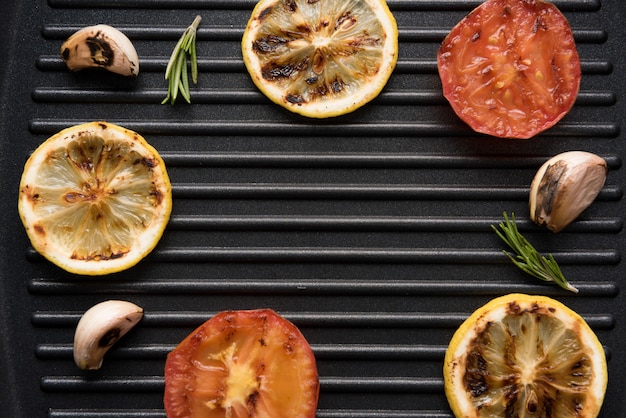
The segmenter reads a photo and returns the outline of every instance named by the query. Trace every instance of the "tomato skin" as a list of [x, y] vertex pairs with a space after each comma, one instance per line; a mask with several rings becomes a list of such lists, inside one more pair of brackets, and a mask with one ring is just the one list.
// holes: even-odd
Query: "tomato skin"
[[270, 309], [224, 311], [208, 320], [185, 338], [168, 356], [165, 367], [165, 383], [164, 404], [168, 418], [198, 417], [215, 418], [232, 417], [315, 418], [319, 393], [319, 380], [314, 355], [306, 340], [297, 327]]
[[563, 15], [553, 4], [540, 0], [487, 0], [471, 12], [454, 27], [444, 40], [438, 52], [438, 68], [444, 95], [450, 103], [455, 113], [475, 131], [497, 137], [528, 139], [553, 126], [570, 111], [578, 94], [581, 76], [580, 62], [570, 25]]

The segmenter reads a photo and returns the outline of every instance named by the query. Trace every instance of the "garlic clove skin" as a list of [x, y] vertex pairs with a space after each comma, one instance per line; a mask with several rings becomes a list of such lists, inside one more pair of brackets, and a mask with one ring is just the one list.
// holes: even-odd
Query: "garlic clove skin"
[[71, 71], [75, 71], [87, 68], [102, 68], [112, 72], [126, 76], [139, 76], [139, 59], [134, 46], [127, 36], [117, 29], [108, 25], [100, 24], [82, 28], [69, 37], [62, 45], [60, 51], [63, 60]]
[[592, 153], [583, 151], [569, 151], [554, 156], [544, 163], [537, 172], [531, 184], [529, 199], [530, 218], [538, 225], [544, 225], [553, 232], [559, 232], [577, 218], [595, 199], [603, 187], [608, 173], [606, 161], [602, 158]]
[[73, 347], [73, 354], [76, 365], [82, 370], [96, 370], [101, 367], [104, 355], [113, 345], [142, 319], [144, 309], [130, 302], [117, 300], [108, 300], [95, 305], [85, 312], [79, 321], [75, 333]]

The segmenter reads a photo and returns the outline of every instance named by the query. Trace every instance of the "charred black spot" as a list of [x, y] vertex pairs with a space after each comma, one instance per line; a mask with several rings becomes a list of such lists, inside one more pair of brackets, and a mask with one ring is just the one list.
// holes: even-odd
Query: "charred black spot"
[[262, 68], [262, 74], [263, 78], [269, 81], [273, 81], [278, 79], [289, 78], [295, 73], [305, 68], [308, 62], [308, 57], [301, 62], [296, 64], [290, 63], [283, 64], [273, 61], [269, 63]]
[[302, 104], [306, 102], [302, 96], [303, 95], [295, 94], [287, 94], [285, 97], [285, 98], [289, 103], [296, 104]]
[[[348, 44], [351, 47], [358, 50], [364, 47], [374, 47], [382, 45], [381, 38], [375, 37], [363, 36], [365, 37], [357, 37], [349, 41]], [[347, 53], [347, 51], [343, 53]], [[353, 51], [356, 52], [358, 51]]]
[[297, 31], [295, 32], [302, 34], [307, 34], [311, 33], [311, 29], [308, 25], [304, 24], [303, 24], [296, 26]]
[[108, 256], [108, 259], [117, 259], [122, 257], [127, 253], [125, 252], [116, 252], [118, 253], [113, 253]]
[[542, 20], [541, 16], [537, 16], [532, 29], [532, 33], [535, 33], [541, 30], [545, 31], [548, 30], [548, 25]]
[[541, 203], [541, 207], [536, 207], [536, 213], [541, 211], [542, 209], [547, 213], [551, 213], [556, 195], [556, 192], [559, 188], [559, 184], [567, 169], [566, 164], [562, 161], [558, 161], [547, 168], [540, 182], [538, 189], [538, 194], [544, 197]]
[[555, 402], [555, 400], [550, 398], [551, 397], [544, 397], [544, 416], [548, 418], [553, 417], [553, 402]]
[[97, 65], [106, 67], [112, 64], [114, 59], [114, 53], [109, 43], [100, 38], [96, 34], [96, 36], [87, 38], [86, 43], [90, 51], [92, 61]]
[[258, 341], [261, 346], [266, 346], [266, 343], [264, 339], [262, 338], [261, 337]]
[[538, 405], [535, 401], [531, 400], [532, 401], [527, 402], [526, 408], [529, 413], [534, 414], [536, 413], [538, 409]]
[[111, 346], [120, 339], [120, 329], [116, 328], [110, 330], [102, 336], [98, 342], [98, 346], [101, 347], [107, 347]]
[[487, 369], [487, 363], [481, 354], [475, 351], [471, 351], [467, 359], [466, 370], [463, 379], [466, 389], [470, 392], [473, 397], [478, 397], [487, 392], [488, 387], [485, 375], [488, 373]]
[[80, 254], [75, 252], [71, 254], [70, 258], [73, 260], [92, 261], [103, 261], [122, 258], [128, 253], [129, 249], [122, 249], [115, 251], [109, 248], [108, 251], [103, 251], [102, 253]]
[[275, 51], [279, 48], [287, 43], [289, 39], [275, 35], [271, 35], [264, 37], [254, 41], [252, 47], [255, 52], [262, 53], [269, 53]]
[[577, 397], [573, 398], [575, 399], [572, 399], [573, 406], [573, 410], [579, 413], [584, 409], [584, 399], [581, 399]]
[[340, 93], [342, 90], [343, 92], [344, 85], [343, 81], [342, 81], [339, 79], [335, 79], [330, 85], [331, 90], [335, 93]]
[[518, 314], [522, 313], [522, 309], [521, 309], [520, 305], [513, 301], [509, 303], [508, 308], [509, 311], [514, 314]]
[[68, 60], [70, 56], [70, 52], [69, 48], [64, 48], [64, 50], [62, 52], [62, 57], [64, 61], [66, 61]]
[[144, 157], [141, 161], [143, 165], [147, 166], [145, 167], [153, 168], [157, 166], [158, 165], [157, 161], [153, 158], [151, 158]]
[[286, 29], [281, 31], [285, 36], [289, 38], [289, 40], [300, 39], [306, 36], [311, 34], [312, 30], [307, 24], [299, 24], [293, 29]]
[[325, 96], [328, 92], [328, 90], [326, 85], [322, 84], [323, 85], [319, 85], [315, 91], [315, 94], [318, 96]]
[[270, 6], [261, 11], [261, 12], [258, 17], [259, 20], [262, 21], [270, 14], [272, 10], [272, 6]]
[[583, 367], [583, 360], [585, 359], [582, 359], [577, 362], [573, 364], [572, 369], [578, 369]]
[[313, 75], [305, 80], [306, 83], [309, 84], [315, 84], [319, 79], [320, 78], [316, 75]]
[[[512, 378], [505, 379], [504, 384], [506, 388], [504, 395], [507, 405], [507, 410], [510, 405], [513, 408], [515, 408], [519, 394], [519, 385], [516, 384], [515, 378], [511, 377]], [[515, 410], [517, 409], [512, 409]]]
[[297, 5], [295, 1], [296, 0], [286, 0], [285, 3], [285, 8], [288, 12], [292, 13], [296, 11], [297, 9]]
[[249, 395], [246, 401], [246, 404], [248, 411], [249, 416], [252, 417], [257, 416], [257, 412], [255, 412], [257, 408], [257, 404], [259, 396], [259, 392], [255, 391]]
[[155, 198], [156, 204], [157, 206], [161, 204], [163, 200], [163, 193], [161, 193], [158, 189], [154, 189], [149, 193], [150, 195], [151, 196]]
[[69, 192], [62, 196], [67, 203], [79, 203], [84, 202], [93, 201], [97, 200], [97, 196], [95, 194], [89, 193], [71, 192]]
[[325, 19], [320, 20], [320, 22], [316, 25], [315, 29], [316, 31], [320, 31], [323, 28], [328, 27], [330, 23], [329, 22], [328, 20], [324, 18]]
[[353, 16], [352, 15], [350, 11], [346, 11], [338, 18], [335, 24], [335, 30], [342, 28], [347, 29], [353, 26], [357, 23], [357, 19]]
[[262, 75], [264, 79], [269, 80], [273, 80], [285, 78], [289, 78], [295, 71], [295, 67], [289, 63], [279, 66], [274, 66], [266, 65], [262, 70]]

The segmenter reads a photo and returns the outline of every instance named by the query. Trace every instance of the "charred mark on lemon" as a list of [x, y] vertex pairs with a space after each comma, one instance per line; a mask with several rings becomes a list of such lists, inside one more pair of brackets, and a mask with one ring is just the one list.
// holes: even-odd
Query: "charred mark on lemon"
[[297, 9], [297, 5], [295, 1], [296, 0], [288, 0], [286, 1], [285, 2], [285, 9], [290, 13], [294, 13]]
[[129, 249], [123, 250], [119, 250], [115, 252], [109, 249], [109, 252], [102, 252], [85, 254], [85, 253], [74, 252], [70, 257], [72, 260], [91, 261], [102, 261], [113, 260], [121, 258], [125, 256], [129, 251]]
[[46, 234], [45, 228], [40, 224], [38, 223], [36, 224], [34, 224], [33, 227], [34, 232], [38, 234], [38, 235], [45, 236]]
[[68, 203], [72, 204], [82, 202], [94, 202], [98, 200], [98, 196], [97, 193], [91, 193], [87, 194], [79, 192], [69, 192], [64, 194], [63, 199]]
[[262, 70], [262, 74], [263, 78], [269, 81], [274, 81], [282, 79], [286, 79], [291, 78], [294, 74], [299, 72], [306, 68], [310, 59], [307, 57], [298, 63], [283, 63], [275, 61], [272, 61], [263, 66]]
[[289, 42], [288, 38], [272, 34], [254, 41], [252, 47], [255, 52], [262, 54], [266, 54], [275, 51]]

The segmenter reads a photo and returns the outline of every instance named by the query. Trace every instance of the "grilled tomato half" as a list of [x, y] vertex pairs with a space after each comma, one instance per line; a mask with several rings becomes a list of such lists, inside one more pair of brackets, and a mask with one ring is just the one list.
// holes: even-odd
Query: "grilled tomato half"
[[164, 404], [168, 418], [198, 417], [209, 418], [238, 417], [315, 418], [319, 393], [319, 382], [315, 358], [309, 344], [296, 326], [270, 309], [222, 311], [207, 321], [188, 336], [168, 355], [165, 367], [165, 385]]
[[454, 27], [444, 40], [438, 52], [438, 67], [444, 94], [457, 115], [475, 131], [497, 137], [526, 139], [532, 137], [554, 125], [570, 111], [578, 94], [581, 76], [580, 62], [573, 35], [568, 22], [564, 16], [553, 4], [540, 0], [487, 0], [471, 12]]

